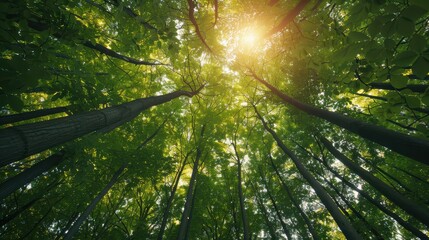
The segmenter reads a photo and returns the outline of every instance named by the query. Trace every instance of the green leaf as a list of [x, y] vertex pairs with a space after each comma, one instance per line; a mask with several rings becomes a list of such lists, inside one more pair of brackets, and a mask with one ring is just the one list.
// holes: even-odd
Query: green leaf
[[429, 95], [426, 95], [422, 97], [421, 100], [425, 105], [429, 106]]
[[14, 110], [18, 112], [21, 111], [24, 105], [23, 101], [18, 97], [13, 95], [11, 95], [8, 97], [8, 101], [7, 101], [10, 107]]
[[390, 82], [394, 88], [400, 89], [403, 88], [407, 86], [408, 78], [402, 75], [392, 75], [390, 81]]
[[409, 1], [410, 3], [411, 4], [421, 7], [421, 8], [426, 10], [429, 11], [429, 1], [425, 0], [411, 0]]
[[384, 44], [385, 48], [389, 50], [393, 50], [396, 46], [396, 42], [389, 38], [386, 38], [384, 42]]
[[420, 35], [415, 35], [410, 41], [409, 45], [410, 49], [411, 49], [419, 53], [423, 52], [427, 47], [427, 42], [426, 38]]
[[419, 108], [420, 106], [420, 99], [418, 97], [414, 96], [406, 96], [406, 101], [409, 107], [412, 108]]
[[426, 10], [421, 8], [421, 7], [414, 5], [410, 5], [402, 11], [401, 15], [402, 17], [414, 22], [423, 16], [426, 12]]
[[411, 36], [414, 33], [415, 29], [415, 24], [411, 20], [404, 18], [399, 18], [396, 22], [396, 31], [400, 34], [405, 37]]
[[412, 51], [408, 50], [410, 51], [405, 51], [398, 54], [393, 61], [394, 64], [401, 66], [406, 67], [413, 63], [416, 59], [418, 56], [418, 54], [414, 51]]
[[349, 33], [348, 37], [351, 42], [359, 42], [368, 40], [370, 38], [367, 35], [361, 32], [360, 32], [353, 31]]
[[420, 78], [424, 79], [429, 71], [429, 61], [425, 58], [421, 56], [415, 61], [415, 62], [412, 67], [413, 73], [419, 77]]

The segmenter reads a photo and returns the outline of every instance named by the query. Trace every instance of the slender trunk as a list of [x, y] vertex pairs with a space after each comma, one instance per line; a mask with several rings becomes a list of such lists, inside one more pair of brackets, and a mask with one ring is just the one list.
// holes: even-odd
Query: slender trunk
[[[386, 180], [388, 178], [395, 182], [403, 189], [408, 192], [412, 192], [413, 191], [409, 188], [399, 180], [384, 170], [378, 166], [374, 164], [369, 160], [361, 156], [358, 157], [360, 158], [366, 162], [366, 163], [370, 165], [377, 171], [382, 175], [386, 176]], [[393, 187], [393, 184], [392, 185]]]
[[174, 181], [172, 189], [171, 189], [169, 197], [167, 201], [166, 206], [164, 210], [161, 224], [159, 232], [157, 238], [158, 240], [162, 240], [169, 215], [171, 206], [177, 189], [180, 179], [180, 177], [183, 171], [186, 164], [186, 162], [190, 152], [185, 156], [185, 158], [181, 166], [176, 175], [175, 181]]
[[59, 113], [65, 112], [69, 109], [66, 107], [54, 107], [56, 108], [43, 109], [29, 112], [25, 112], [23, 113], [10, 115], [4, 116], [0, 116], [0, 125], [13, 123], [31, 119], [40, 117], [54, 114]]
[[233, 146], [236, 157], [237, 163], [237, 184], [239, 200], [241, 213], [241, 216], [243, 224], [244, 240], [250, 240], [250, 236], [249, 225], [247, 217], [246, 209], [245, 208], [245, 204], [242, 187], [241, 165], [241, 161], [236, 148], [236, 146], [233, 142], [232, 146]]
[[21, 213], [29, 208], [34, 205], [37, 201], [41, 199], [41, 197], [37, 197], [21, 207], [17, 209], [17, 210], [10, 214], [6, 216], [1, 219], [0, 220], [0, 227], [4, 226], [6, 224], [21, 214]]
[[253, 77], [258, 81], [270, 89], [272, 93], [281, 98], [284, 102], [288, 103], [305, 112], [311, 115], [319, 117], [348, 130], [361, 136], [384, 146], [398, 153], [425, 164], [429, 164], [429, 141], [410, 136], [368, 123], [363, 122], [334, 112], [320, 109], [296, 100], [281, 92], [273, 86], [253, 73]]
[[189, 217], [190, 215], [193, 196], [195, 182], [198, 173], [199, 161], [201, 157], [202, 153], [200, 148], [198, 147], [195, 161], [194, 161], [192, 173], [187, 193], [186, 198], [184, 209], [182, 213], [180, 225], [177, 240], [183, 240], [185, 239], [187, 227], [189, 223]]
[[236, 204], [235, 200], [231, 200], [231, 208], [233, 220], [234, 228], [235, 239], [240, 239], [240, 228], [238, 222], [237, 215], [237, 211]]
[[323, 176], [319, 175], [320, 176], [322, 177], [325, 182], [326, 183], [327, 183], [341, 199], [346, 205], [354, 214], [357, 218], [361, 220], [372, 233], [377, 239], [384, 239], [381, 235], [373, 226], [373, 225], [368, 222], [352, 205], [346, 198], [328, 179]]
[[[282, 20], [279, 25], [278, 25], [266, 34], [267, 38], [268, 37], [276, 33], [281, 31], [290, 23], [295, 19], [295, 17], [299, 15], [300, 13], [304, 8], [310, 1], [311, 0], [300, 0], [296, 6], [290, 11], [287, 14]], [[270, 1], [274, 4], [271, 5], [273, 5], [277, 2], [275, 1]]]
[[94, 44], [90, 41], [86, 41], [81, 44], [86, 47], [90, 48], [108, 56], [118, 59], [137, 65], [143, 65], [154, 66], [159, 65], [163, 65], [165, 64], [159, 63], [146, 61], [133, 58], [120, 54], [100, 44]]
[[278, 239], [275, 230], [272, 225], [272, 224], [269, 219], [269, 214], [262, 200], [262, 197], [259, 192], [255, 185], [254, 186], [253, 182], [249, 182], [252, 187], [255, 193], [256, 202], [258, 206], [262, 213], [262, 217], [263, 217], [265, 222], [268, 229], [268, 231], [271, 237], [270, 239], [274, 239], [274, 240]]
[[140, 99], [119, 105], [99, 110], [82, 113], [71, 116], [44, 121], [40, 122], [2, 129], [0, 131], [0, 166], [2, 166], [66, 142], [104, 128], [108, 128], [113, 125], [118, 126], [130, 121], [143, 111], [153, 106], [159, 105], [181, 96], [187, 96], [191, 97], [199, 92], [200, 89], [194, 92], [176, 91], [168, 94]]
[[20, 173], [15, 176], [8, 179], [4, 182], [0, 184], [0, 200], [2, 200], [18, 189], [22, 187], [32, 181], [37, 177], [43, 173], [55, 167], [64, 160], [64, 152], [59, 152], [61, 153], [54, 154], [44, 160], [37, 163], [33, 166], [27, 169]]
[[294, 197], [292, 193], [289, 188], [284, 181], [278, 169], [274, 163], [274, 162], [270, 155], [270, 162], [272, 167], [276, 173], [277, 177], [279, 180], [283, 188], [284, 189], [295, 208], [296, 208], [306, 224], [310, 233], [311, 234], [313, 239], [317, 240], [321, 239], [315, 230], [313, 226], [313, 225], [305, 212], [303, 211], [298, 202]]
[[161, 125], [155, 130], [153, 134], [152, 134], [146, 139], [144, 141], [138, 148], [139, 149], [141, 149], [150, 141], [157, 135], [164, 125], [166, 123], [167, 119], [165, 119]]
[[277, 144], [283, 151], [283, 152], [289, 156], [297, 168], [300, 173], [307, 181], [316, 193], [329, 212], [336, 222], [343, 233], [347, 239], [362, 239], [353, 226], [341, 212], [335, 203], [323, 187], [315, 178], [305, 167], [293, 152], [287, 148], [281, 140], [274, 131], [270, 128], [254, 106], [255, 112], [256, 112], [264, 127], [272, 136], [275, 140]]
[[423, 179], [420, 177], [406, 170], [399, 168], [395, 166], [390, 166], [397, 170], [416, 179], [417, 180], [428, 185], [429, 185], [429, 182], [424, 179]]
[[373, 89], [392, 90], [401, 90], [408, 89], [414, 92], [422, 93], [426, 92], [425, 91], [429, 86], [429, 85], [413, 84], [407, 85], [406, 87], [400, 88], [399, 89], [394, 87], [394, 86], [389, 83], [383, 83], [374, 82], [367, 84]]
[[68, 230], [64, 236], [64, 240], [68, 240], [73, 238], [74, 235], [78, 232], [79, 228], [82, 224], [85, 221], [96, 206], [97, 204], [108, 192], [118, 180], [121, 174], [124, 170], [126, 166], [124, 163], [114, 174], [109, 182], [102, 190], [92, 201], [87, 207], [85, 210], [78, 218]]
[[368, 194], [364, 191], [360, 189], [342, 176], [329, 165], [329, 164], [314, 156], [312, 157], [321, 163], [336, 177], [341, 180], [341, 182], [345, 184], [355, 191], [357, 192], [369, 202], [371, 203], [387, 215], [394, 219], [396, 221], [403, 227], [421, 239], [429, 240], [429, 238], [423, 233], [411, 224], [406, 221], [401, 217], [387, 208], [382, 204], [378, 201], [373, 198]]
[[260, 172], [260, 175], [262, 179], [262, 183], [264, 184], [267, 194], [271, 202], [272, 203], [276, 213], [276, 215], [280, 222], [283, 230], [286, 235], [288, 240], [292, 240], [292, 236], [286, 224], [283, 220], [282, 214], [280, 211], [274, 198], [270, 191], [269, 187], [264, 175]]
[[187, 0], [188, 6], [188, 15], [189, 19], [193, 25], [195, 29], [195, 31], [198, 37], [205, 47], [212, 53], [212, 49], [210, 47], [207, 43], [200, 30], [199, 26], [197, 22], [194, 14], [195, 8], [195, 0]]
[[196, 181], [194, 191], [192, 195], [191, 210], [190, 208], [189, 218], [186, 230], [185, 239], [186, 240], [190, 239], [189, 238], [190, 227], [192, 222], [192, 217], [194, 212], [195, 202], [196, 195], [198, 187], [198, 181]]
[[427, 226], [429, 226], [429, 211], [426, 207], [415, 202], [405, 197], [377, 178], [364, 169], [359, 166], [337, 150], [327, 139], [321, 136], [320, 138], [324, 146], [339, 160], [346, 166], [351, 170], [358, 175], [372, 186], [379, 191], [390, 200], [404, 210], [409, 214], [413, 216], [419, 220]]
[[[378, 100], [386, 102], [388, 101], [388, 99], [384, 97], [376, 96], [367, 94], [359, 93], [353, 93], [356, 95], [370, 98], [376, 100]], [[422, 113], [429, 114], [429, 109], [411, 107], [407, 105], [405, 106], [411, 110], [416, 111]]]

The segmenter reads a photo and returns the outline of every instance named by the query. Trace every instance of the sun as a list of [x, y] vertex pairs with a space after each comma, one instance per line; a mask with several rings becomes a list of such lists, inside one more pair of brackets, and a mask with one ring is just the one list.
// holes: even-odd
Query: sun
[[255, 46], [259, 40], [260, 37], [256, 29], [248, 27], [248, 28], [243, 29], [243, 30], [240, 37], [242, 45], [247, 48], [251, 48]]

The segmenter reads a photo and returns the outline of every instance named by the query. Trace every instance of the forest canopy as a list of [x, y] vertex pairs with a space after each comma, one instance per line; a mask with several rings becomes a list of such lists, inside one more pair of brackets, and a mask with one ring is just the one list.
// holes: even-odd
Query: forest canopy
[[0, 239], [372, 239], [429, 239], [429, 0], [355, 1], [321, 0], [44, 0], [3, 0], [0, 6]]

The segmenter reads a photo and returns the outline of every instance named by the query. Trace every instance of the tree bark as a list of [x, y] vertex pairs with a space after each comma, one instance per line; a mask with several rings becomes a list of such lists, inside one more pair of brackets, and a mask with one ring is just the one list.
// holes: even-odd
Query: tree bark
[[380, 180], [352, 161], [347, 157], [336, 149], [327, 139], [320, 135], [320, 139], [324, 146], [339, 160], [352, 171], [358, 175], [381, 193], [390, 200], [409, 214], [417, 219], [427, 226], [429, 226], [429, 211], [426, 207], [415, 202], [405, 197]]
[[193, 166], [191, 177], [189, 184], [185, 202], [184, 209], [182, 213], [177, 240], [182, 240], [186, 239], [187, 234], [188, 226], [190, 223], [190, 215], [192, 208], [194, 190], [196, 182], [196, 178], [198, 174], [198, 172], [199, 162], [202, 156], [202, 143], [203, 139], [202, 139], [204, 135], [205, 125], [203, 125], [200, 133], [200, 137], [196, 150], [196, 157]]
[[180, 225], [177, 240], [183, 240], [185, 239], [187, 227], [189, 223], [189, 219], [191, 210], [195, 183], [196, 183], [196, 178], [198, 173], [199, 161], [201, 157], [202, 153], [202, 151], [198, 146], [195, 160], [193, 166], [193, 168], [190, 181], [188, 188], [184, 209], [182, 213]]
[[15, 176], [8, 179], [4, 182], [0, 184], [0, 201], [2, 200], [18, 189], [22, 187], [32, 181], [37, 177], [43, 173], [55, 167], [64, 160], [64, 152], [60, 152], [52, 155], [44, 160], [37, 163], [33, 166], [27, 169], [20, 173]]
[[0, 116], [0, 125], [8, 124], [22, 121], [40, 117], [54, 114], [59, 113], [65, 112], [69, 109], [66, 107], [54, 107], [56, 108], [43, 109], [29, 112], [25, 112], [23, 113], [10, 115], [4, 116]]
[[271, 90], [271, 92], [282, 99], [286, 103], [288, 103], [301, 110], [309, 114], [326, 120], [372, 141], [382, 145], [398, 153], [425, 164], [429, 164], [429, 141], [414, 137], [378, 126], [345, 116], [338, 113], [323, 110], [301, 102], [281, 92], [276, 88], [252, 72], [254, 78]]
[[246, 209], [245, 208], [245, 204], [242, 187], [241, 165], [241, 161], [239, 155], [237, 151], [236, 144], [233, 143], [232, 146], [233, 146], [237, 162], [237, 184], [239, 200], [241, 213], [242, 223], [243, 221], [243, 226], [244, 240], [250, 240], [250, 236], [249, 225], [247, 217]]
[[0, 166], [2, 166], [66, 142], [85, 135], [92, 132], [113, 126], [117, 127], [131, 120], [143, 111], [153, 106], [159, 105], [181, 96], [187, 96], [192, 97], [200, 91], [201, 88], [194, 92], [178, 91], [163, 95], [138, 99], [127, 103], [99, 110], [91, 111], [61, 118], [2, 129], [0, 131]]
[[253, 106], [258, 117], [261, 121], [264, 127], [272, 136], [275, 140], [277, 144], [283, 151], [283, 152], [289, 156], [297, 168], [300, 173], [307, 181], [314, 190], [320, 199], [336, 222], [343, 233], [347, 239], [362, 239], [353, 226], [341, 212], [335, 203], [323, 187], [308, 170], [304, 166], [293, 152], [287, 148], [274, 131], [270, 128], [262, 117], [257, 110], [255, 106]]
[[114, 174], [111, 179], [108, 183], [102, 190], [92, 201], [87, 207], [85, 210], [78, 218], [68, 230], [65, 234], [64, 236], [64, 240], [68, 240], [72, 239], [74, 235], [78, 232], [79, 228], [82, 224], [85, 221], [96, 206], [97, 204], [108, 192], [118, 180], [121, 174], [124, 170], [126, 166], [124, 163]]
[[183, 162], [180, 168], [177, 173], [168, 199], [164, 210], [161, 224], [160, 229], [158, 233], [157, 240], [162, 240], [169, 215], [171, 206], [180, 180], [180, 178], [186, 164], [187, 159], [190, 153], [190, 151], [185, 157]]

